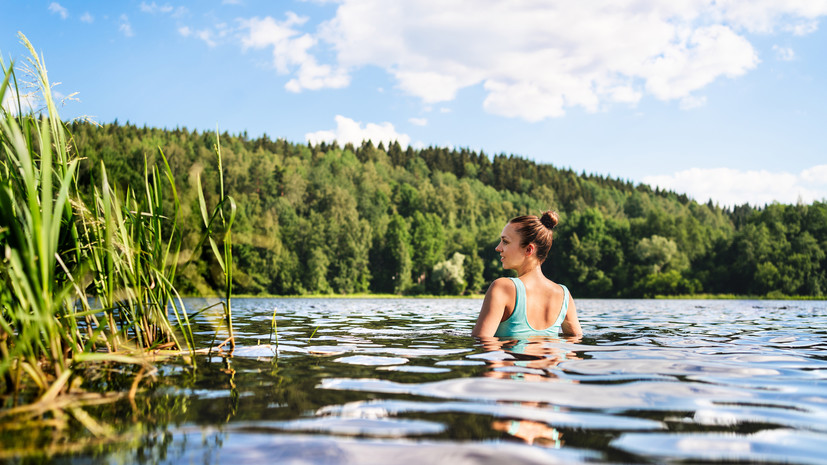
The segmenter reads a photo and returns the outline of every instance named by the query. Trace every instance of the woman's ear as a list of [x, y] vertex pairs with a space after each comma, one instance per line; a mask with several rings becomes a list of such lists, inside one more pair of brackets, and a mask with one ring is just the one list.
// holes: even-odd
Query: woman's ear
[[526, 248], [526, 256], [530, 256], [536, 252], [536, 246], [534, 243], [530, 243]]

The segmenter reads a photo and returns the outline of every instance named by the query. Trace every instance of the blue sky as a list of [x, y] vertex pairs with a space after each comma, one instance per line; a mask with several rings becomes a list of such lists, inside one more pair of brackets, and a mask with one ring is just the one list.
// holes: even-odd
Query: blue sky
[[42, 54], [57, 93], [74, 96], [61, 110], [65, 119], [86, 116], [103, 123], [115, 121], [167, 128], [180, 127], [279, 137], [295, 142], [383, 140], [397, 139], [404, 145], [461, 147], [522, 156], [543, 163], [661, 186], [724, 205], [825, 200], [827, 196], [827, 34], [824, 30], [827, 0], [617, 0], [573, 1], [417, 0], [263, 1], [245, 0], [153, 1], [0, 1], [0, 52], [5, 60], [24, 61], [26, 54], [16, 34], [22, 31]]

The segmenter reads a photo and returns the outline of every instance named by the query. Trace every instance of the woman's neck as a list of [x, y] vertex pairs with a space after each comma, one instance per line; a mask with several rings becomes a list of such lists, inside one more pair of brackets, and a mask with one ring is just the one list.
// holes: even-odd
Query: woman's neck
[[541, 264], [533, 260], [525, 263], [520, 268], [516, 269], [519, 278], [524, 278], [538, 277], [543, 276], [541, 268]]

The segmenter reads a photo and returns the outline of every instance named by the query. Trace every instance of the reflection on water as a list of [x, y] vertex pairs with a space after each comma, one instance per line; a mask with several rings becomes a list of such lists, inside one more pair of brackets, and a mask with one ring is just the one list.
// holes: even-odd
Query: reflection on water
[[[481, 302], [477, 300], [377, 299], [236, 299], [234, 309], [238, 348], [231, 354], [222, 350], [199, 356], [195, 372], [173, 362], [163, 365], [153, 388], [138, 396], [140, 428], [129, 445], [64, 457], [67, 462], [213, 463], [265, 461], [272, 463], [533, 463], [713, 461], [824, 463], [827, 440], [827, 302], [680, 301], [578, 301], [578, 310], [586, 335], [583, 339], [477, 340], [468, 336]], [[224, 337], [219, 318], [203, 314], [197, 318], [197, 334], [204, 346]], [[278, 332], [270, 335], [274, 309]], [[156, 413], [152, 405], [176, 405]]]

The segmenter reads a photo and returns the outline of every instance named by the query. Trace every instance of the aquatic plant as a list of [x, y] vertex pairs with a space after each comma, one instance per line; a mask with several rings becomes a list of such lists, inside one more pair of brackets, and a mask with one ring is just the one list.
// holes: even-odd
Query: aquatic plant
[[[181, 258], [180, 206], [173, 173], [164, 153], [160, 150], [161, 167], [144, 162], [143, 185], [120, 192], [108, 182], [106, 166], [100, 164], [101, 179], [89, 199], [82, 198], [78, 184], [78, 167], [82, 160], [76, 155], [75, 142], [58, 114], [45, 65], [25, 36], [19, 36], [31, 55], [25, 68], [32, 77], [43, 107], [29, 110], [24, 104], [14, 62], [7, 65], [0, 59], [3, 72], [0, 101], [13, 102], [0, 110], [0, 324], [0, 385], [6, 393], [3, 406], [8, 407], [31, 400], [31, 394], [39, 395], [35, 403], [49, 402], [64, 394], [81, 391], [82, 371], [92, 364], [106, 362], [147, 365], [146, 353], [160, 349], [194, 351], [188, 313], [174, 285], [176, 271], [184, 264]], [[216, 232], [223, 236], [223, 254], [218, 257], [230, 284], [232, 277], [232, 253], [230, 233], [235, 210], [234, 200], [225, 194], [222, 183], [218, 203], [210, 217], [220, 219], [220, 229], [208, 220], [201, 242], [208, 240], [217, 252]], [[232, 289], [229, 283], [225, 290], [225, 316], [232, 341], [230, 298]], [[79, 409], [72, 409], [74, 418], [94, 431], [94, 422]], [[203, 193], [200, 193], [202, 212], [207, 216]], [[216, 143], [220, 171], [220, 152]]]
[[[232, 241], [231, 228], [234, 221], [237, 209], [233, 198], [224, 194], [224, 179], [218, 131], [216, 131], [216, 141], [215, 150], [218, 161], [219, 185], [219, 201], [211, 214], [209, 214], [200, 180], [200, 174], [196, 175], [197, 190], [201, 215], [207, 232], [203, 237], [209, 241], [211, 248], [224, 276], [224, 299], [221, 303], [225, 313], [225, 322], [227, 326], [229, 336], [228, 340], [233, 348], [235, 344], [232, 322], [231, 300], [232, 292]], [[214, 228], [220, 228], [223, 233], [223, 250], [219, 251], [218, 246], [213, 236]], [[229, 209], [229, 214], [225, 216], [224, 211], [225, 203]]]
[[[23, 374], [38, 386], [39, 391], [48, 393], [50, 386], [64, 386], [71, 373], [69, 360], [84, 352], [84, 339], [77, 324], [72, 293], [77, 290], [69, 273], [64, 276], [58, 274], [58, 263], [71, 266], [79, 263], [78, 233], [70, 200], [72, 186], [78, 160], [72, 159], [62, 123], [57, 117], [46, 72], [35, 52], [30, 62], [34, 66], [45, 105], [45, 112], [39, 117], [23, 112], [13, 62], [8, 68], [1, 62], [5, 77], [0, 92], [1, 100], [13, 85], [17, 105], [16, 112], [3, 109], [0, 121], [0, 145], [2, 152], [0, 175], [0, 242], [3, 248], [3, 259], [0, 265], [2, 316], [0, 320], [0, 372], [5, 382], [6, 391], [18, 390]], [[33, 51], [30, 44], [23, 38], [25, 44]]]

